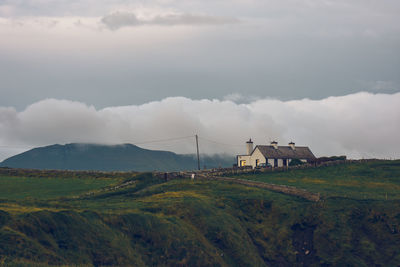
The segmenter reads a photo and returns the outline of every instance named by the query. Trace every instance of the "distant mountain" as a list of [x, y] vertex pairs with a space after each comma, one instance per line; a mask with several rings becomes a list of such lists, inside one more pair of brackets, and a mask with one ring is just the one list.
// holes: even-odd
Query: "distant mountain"
[[[191, 170], [197, 169], [197, 158], [193, 155], [181, 155], [166, 151], [160, 151], [144, 149], [131, 144], [113, 145], [85, 144], [77, 143], [62, 145], [52, 145], [33, 149], [9, 158], [0, 163], [0, 167], [43, 169], [76, 170], [126, 171], [151, 171], [155, 170], [164, 171]], [[234, 158], [230, 156], [200, 156], [201, 167], [211, 168], [232, 166], [234, 162]]]

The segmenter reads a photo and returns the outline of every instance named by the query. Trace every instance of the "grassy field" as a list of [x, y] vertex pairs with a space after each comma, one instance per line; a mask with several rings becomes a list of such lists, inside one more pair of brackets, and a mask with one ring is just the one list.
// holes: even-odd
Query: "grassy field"
[[276, 184], [293, 186], [305, 189], [311, 192], [321, 193], [322, 196], [329, 197], [343, 197], [356, 199], [395, 200], [400, 200], [400, 160], [395, 161], [380, 161], [361, 163], [354, 163], [335, 166], [323, 167], [308, 169], [291, 170], [282, 172], [275, 172], [236, 176], [238, 178], [247, 179]]
[[[24, 191], [12, 194], [2, 188], [0, 204], [0, 266], [29, 266], [66, 265], [101, 266], [105, 265], [132, 266], [400, 266], [400, 200], [394, 192], [388, 200], [379, 196], [380, 191], [369, 190], [371, 197], [364, 199], [360, 190], [366, 190], [354, 185], [350, 187], [339, 181], [370, 183], [376, 180], [387, 185], [398, 185], [399, 177], [398, 162], [387, 161], [375, 164], [367, 163], [288, 172], [249, 176], [248, 179], [295, 185], [324, 194], [326, 198], [319, 202], [311, 202], [300, 198], [266, 190], [227, 182], [211, 181], [193, 181], [185, 179], [167, 181], [154, 177], [150, 173], [134, 174], [87, 174], [87, 184], [83, 173], [60, 173], [58, 178], [42, 173], [30, 174], [28, 170], [22, 177], [16, 173], [3, 179], [8, 188], [18, 188], [25, 179], [33, 179], [39, 183], [27, 198]], [[332, 191], [326, 183], [309, 182], [315, 179], [332, 183]], [[117, 188], [114, 184], [125, 184], [130, 181], [127, 186]], [[51, 191], [59, 187], [65, 189]], [[68, 175], [76, 177], [68, 179]]]
[[49, 178], [27, 177], [4, 177], [0, 176], [0, 200], [12, 200], [28, 198], [41, 199], [50, 199], [60, 197], [77, 196], [89, 191], [95, 191], [99, 189], [119, 182], [119, 179], [113, 178], [102, 178], [98, 179], [90, 178]]

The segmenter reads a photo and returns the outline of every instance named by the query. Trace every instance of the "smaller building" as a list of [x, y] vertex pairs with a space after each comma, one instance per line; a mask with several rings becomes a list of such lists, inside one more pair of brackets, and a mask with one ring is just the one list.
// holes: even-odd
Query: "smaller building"
[[302, 147], [296, 147], [294, 142], [290, 142], [287, 146], [278, 146], [278, 142], [274, 141], [269, 144], [271, 145], [257, 145], [253, 150], [253, 143], [251, 139], [246, 142], [246, 155], [237, 155], [237, 166], [241, 167], [250, 166], [254, 168], [261, 165], [269, 165], [273, 167], [280, 167], [289, 166], [289, 164], [293, 159], [297, 159], [303, 162], [314, 162], [316, 158], [308, 147], [300, 146]]

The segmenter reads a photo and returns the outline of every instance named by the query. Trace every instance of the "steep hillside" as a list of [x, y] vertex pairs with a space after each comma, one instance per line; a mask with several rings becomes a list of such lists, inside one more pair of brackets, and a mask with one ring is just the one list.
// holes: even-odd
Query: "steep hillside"
[[[359, 188], [340, 183], [330, 191], [325, 191], [323, 201], [315, 202], [263, 189], [221, 181], [205, 181], [182, 179], [168, 181], [154, 177], [149, 173], [87, 173], [88, 185], [92, 183], [92, 189], [85, 193], [67, 184], [68, 174], [80, 184], [85, 178], [83, 173], [59, 172], [60, 178], [54, 177], [55, 172], [49, 173], [36, 171], [30, 175], [29, 171], [0, 169], [0, 265], [15, 266], [75, 265], [98, 266], [110, 265], [127, 266], [400, 266], [400, 204], [399, 191], [388, 200], [372, 195], [365, 199], [352, 198], [351, 194], [346, 197], [337, 197], [339, 191], [357, 191]], [[358, 174], [374, 180], [373, 173], [378, 174], [383, 166], [387, 174], [374, 178], [387, 185], [398, 186], [400, 182], [399, 165], [382, 161], [379, 165], [361, 164], [370, 171]], [[42, 194], [38, 196], [36, 189], [21, 190], [25, 198], [20, 198], [8, 189], [15, 183], [21, 184], [21, 179], [33, 179], [41, 182]], [[346, 166], [350, 172], [362, 169], [360, 165]], [[363, 178], [348, 175], [347, 182]], [[105, 186], [99, 189], [96, 179], [100, 179]], [[55, 193], [57, 183], [65, 188]], [[299, 170], [299, 178], [309, 170]], [[296, 179], [296, 171], [292, 171], [290, 179]], [[347, 172], [341, 169], [339, 175]], [[391, 179], [385, 179], [389, 172]], [[42, 195], [47, 194], [52, 197], [46, 198]], [[311, 175], [309, 179], [318, 179]], [[301, 181], [296, 185], [301, 188]]]
[[[9, 158], [0, 163], [0, 166], [18, 168], [74, 170], [91, 170], [112, 171], [116, 170], [127, 171], [149, 171], [158, 170], [162, 171], [183, 170], [197, 169], [197, 159], [192, 155], [181, 155], [166, 151], [147, 150], [131, 144], [115, 145], [81, 144], [72, 143], [74, 144], [54, 145], [36, 148]], [[201, 156], [201, 166], [214, 167], [222, 167], [231, 166], [235, 160], [231, 157], [219, 156]]]

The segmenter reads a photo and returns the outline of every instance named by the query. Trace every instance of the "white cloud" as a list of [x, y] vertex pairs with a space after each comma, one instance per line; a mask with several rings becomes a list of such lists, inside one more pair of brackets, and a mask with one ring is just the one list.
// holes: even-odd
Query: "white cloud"
[[[250, 137], [258, 144], [265, 144], [272, 139], [277, 140], [282, 144], [292, 140], [298, 144], [310, 146], [317, 156], [345, 154], [354, 158], [369, 157], [400, 158], [400, 145], [397, 140], [400, 129], [400, 93], [388, 94], [357, 93], [351, 95], [314, 100], [305, 99], [292, 101], [284, 101], [269, 99], [260, 99], [247, 104], [239, 104], [225, 100], [194, 100], [182, 97], [174, 97], [141, 105], [113, 107], [98, 110], [83, 103], [64, 100], [47, 99], [28, 106], [24, 111], [18, 112], [13, 108], [0, 108], [0, 145], [13, 147], [46, 145], [56, 143], [83, 142], [106, 143], [134, 143], [199, 134], [201, 151], [205, 153], [242, 153], [244, 149], [244, 141]], [[170, 150], [181, 153], [192, 153], [194, 149], [194, 139], [179, 140], [140, 145], [148, 148]], [[2, 158], [8, 156], [3, 147]], [[209, 142], [205, 139], [217, 141], [219, 144]]]
[[242, 100], [243, 100], [243, 96], [239, 93], [233, 93], [226, 95], [223, 99], [227, 101], [238, 102]]

